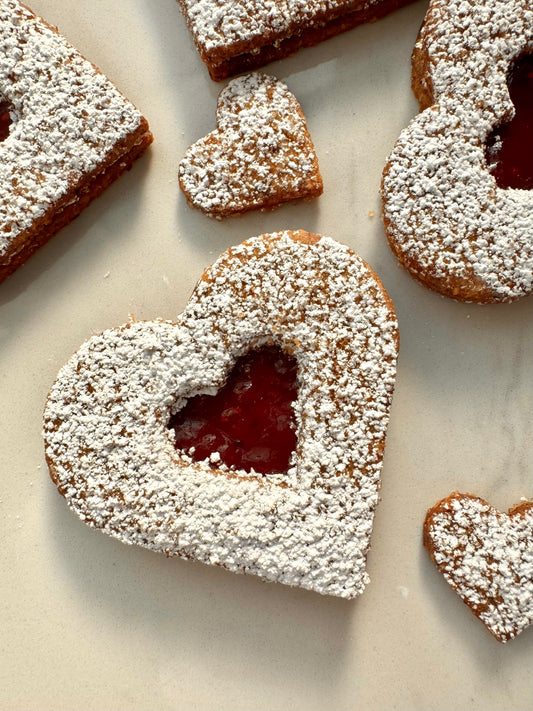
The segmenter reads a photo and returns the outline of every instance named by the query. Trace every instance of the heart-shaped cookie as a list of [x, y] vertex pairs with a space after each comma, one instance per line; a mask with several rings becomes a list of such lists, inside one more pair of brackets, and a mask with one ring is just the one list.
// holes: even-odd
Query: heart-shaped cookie
[[514, 637], [530, 624], [533, 619], [533, 501], [524, 502], [510, 509], [508, 513], [502, 513], [480, 498], [456, 492], [438, 503], [428, 511], [424, 525], [424, 543], [431, 557], [450, 585], [499, 641], [506, 642]]
[[[519, 59], [533, 51], [533, 5], [531, 0], [485, 0], [478, 2], [459, 0], [432, 0], [412, 56], [412, 85], [422, 111], [400, 135], [384, 170], [382, 186], [384, 224], [391, 249], [413, 277], [431, 289], [456, 300], [488, 303], [513, 301], [533, 292], [533, 193], [529, 190], [501, 187], [486, 149], [495, 131], [517, 113], [509, 94], [508, 78]], [[532, 159], [530, 138], [532, 129], [530, 124], [526, 130], [528, 136], [521, 148], [531, 169]]]
[[[60, 372], [47, 401], [44, 417], [45, 448], [51, 475], [70, 507], [86, 522], [122, 540], [173, 555], [191, 558], [327, 594], [351, 598], [361, 593], [368, 581], [366, 561], [379, 485], [398, 346], [398, 328], [392, 304], [377, 276], [353, 251], [331, 239], [302, 232], [286, 232], [254, 238], [225, 252], [204, 274], [178, 322], [132, 322], [94, 337], [85, 343]], [[260, 475], [214, 463], [218, 458], [196, 463], [187, 453], [176, 449], [168, 421], [195, 395], [217, 392], [238, 357], [266, 345], [275, 345], [296, 359], [298, 392], [294, 405], [297, 441], [288, 472]]]
[[189, 148], [179, 167], [179, 183], [190, 205], [212, 216], [221, 217], [257, 209], [272, 208], [286, 201], [321, 195], [323, 187], [316, 155], [300, 105], [286, 85], [273, 77], [262, 74], [249, 74], [231, 81], [220, 94], [217, 107], [217, 128]]

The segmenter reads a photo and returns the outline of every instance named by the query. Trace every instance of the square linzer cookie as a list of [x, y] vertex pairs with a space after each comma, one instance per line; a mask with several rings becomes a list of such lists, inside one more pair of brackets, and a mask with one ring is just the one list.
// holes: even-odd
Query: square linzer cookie
[[324, 40], [362, 24], [377, 20], [413, 0], [268, 0], [178, 0], [201, 57], [213, 79], [218, 80], [264, 65], [292, 54], [301, 48], [313, 46]]
[[0, 0], [0, 282], [11, 274], [60, 229], [71, 221], [100, 193], [132, 165], [153, 140], [147, 122], [136, 109], [101, 72], [79, 54], [56, 30], [15, 0]]

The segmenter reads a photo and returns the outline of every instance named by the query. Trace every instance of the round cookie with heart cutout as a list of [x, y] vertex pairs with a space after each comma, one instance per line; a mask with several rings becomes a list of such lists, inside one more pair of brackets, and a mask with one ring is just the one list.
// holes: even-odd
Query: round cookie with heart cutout
[[393, 306], [378, 277], [353, 251], [329, 238], [298, 231], [259, 236], [226, 251], [203, 275], [177, 322], [132, 322], [90, 338], [61, 370], [51, 390], [44, 413], [45, 450], [51, 476], [67, 503], [85, 522], [125, 542], [295, 586], [350, 599], [360, 594], [367, 584], [366, 561], [378, 493], [398, 348], [398, 328]]
[[199, 209], [210, 216], [219, 218], [260, 209], [270, 209], [288, 201], [319, 196], [324, 189], [315, 151], [300, 104], [284, 83], [271, 76], [258, 73], [244, 75], [230, 82], [219, 95], [217, 107], [217, 128], [188, 149], [179, 167], [179, 184], [190, 206]]
[[501, 642], [507, 642], [524, 630], [533, 621], [533, 501], [525, 501], [510, 509], [508, 513], [501, 512], [479, 497], [455, 492], [439, 502], [427, 512], [424, 524], [424, 543], [433, 561], [450, 585], [496, 638]]
[[533, 7], [530, 0], [432, 0], [412, 56], [412, 85], [422, 111], [402, 132], [388, 160], [382, 179], [383, 217], [389, 244], [401, 263], [414, 278], [435, 291], [461, 301], [487, 303], [512, 301], [531, 293], [533, 286], [533, 113], [530, 57], [533, 53]]

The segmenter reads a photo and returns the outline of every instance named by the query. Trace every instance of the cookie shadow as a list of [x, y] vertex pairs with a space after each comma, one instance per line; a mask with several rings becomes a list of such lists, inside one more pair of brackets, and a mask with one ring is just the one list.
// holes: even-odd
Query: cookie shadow
[[57, 569], [55, 573], [74, 599], [77, 608], [114, 636], [120, 635], [123, 625], [135, 625], [136, 635], [158, 649], [165, 658], [172, 659], [176, 646], [193, 659], [200, 659], [205, 669], [223, 666], [229, 674], [247, 684], [264, 683], [265, 678], [280, 686], [315, 689], [317, 676], [331, 685], [333, 699], [338, 676], [344, 673], [350, 619], [354, 610], [354, 602], [328, 597], [278, 584], [264, 583], [253, 576], [236, 575], [222, 569], [174, 558], [170, 559], [139, 547], [125, 545], [81, 523], [51, 485], [48, 493], [49, 543]]
[[180, 190], [177, 210], [181, 236], [190, 249], [201, 254], [209, 253], [214, 259], [228, 248], [254, 236], [285, 230], [295, 230], [302, 229], [312, 232], [316, 232], [320, 223], [320, 197], [308, 200], [288, 202], [272, 210], [251, 212], [218, 220], [207, 216], [197, 210], [190, 208]]
[[[67, 225], [58, 232], [1, 285], [0, 294], [0, 308], [21, 296], [25, 291], [37, 281], [41, 281], [40, 299], [43, 306], [50, 300], [57, 298], [57, 285], [62, 284], [69, 279], [82, 281], [86, 278], [87, 264], [96, 259], [108, 248], [110, 239], [119, 240], [126, 238], [130, 231], [127, 226], [135, 224], [143, 204], [142, 196], [146, 189], [147, 176], [150, 170], [151, 154], [150, 149], [122, 175]], [[73, 262], [67, 258], [74, 248], [80, 252], [80, 257], [75, 265], [75, 274], [72, 270]], [[139, 199], [131, 200], [133, 194], [137, 195]], [[69, 273], [65, 274], [67, 262], [69, 266]], [[21, 320], [17, 322], [23, 327]], [[23, 312], [21, 304], [21, 317]]]

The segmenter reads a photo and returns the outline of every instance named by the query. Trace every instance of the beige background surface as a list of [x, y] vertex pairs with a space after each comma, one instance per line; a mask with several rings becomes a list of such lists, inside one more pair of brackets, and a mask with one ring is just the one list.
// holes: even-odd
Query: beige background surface
[[[81, 52], [99, 66], [147, 116], [156, 139], [150, 154], [0, 288], [1, 468], [0, 513], [0, 708], [8, 710], [286, 710], [523, 710], [533, 708], [533, 629], [506, 646], [496, 642], [433, 568], [420, 542], [425, 509], [455, 489], [479, 494], [503, 510], [532, 494], [533, 303], [530, 297], [512, 305], [478, 307], [451, 302], [423, 289], [398, 267], [387, 245], [380, 219], [379, 182], [385, 159], [401, 129], [418, 110], [410, 90], [410, 53], [427, 4], [420, 1], [374, 25], [366, 26], [267, 68], [270, 73], [285, 80], [302, 104], [318, 154], [325, 184], [324, 196], [313, 202], [217, 223], [188, 208], [177, 186], [177, 166], [188, 145], [213, 128], [216, 98], [221, 86], [211, 82], [194, 48], [175, 0], [33, 0], [32, 7], [62, 31]], [[41, 415], [46, 395], [60, 367], [88, 336], [129, 318], [173, 318], [183, 307], [200, 272], [226, 248], [252, 235], [284, 228], [303, 228], [329, 235], [355, 248], [378, 272], [396, 305], [401, 329], [401, 353], [382, 479], [383, 484], [368, 564], [372, 582], [360, 599], [350, 602], [320, 596], [125, 546], [85, 526], [70, 512], [47, 476], [41, 437]]]

